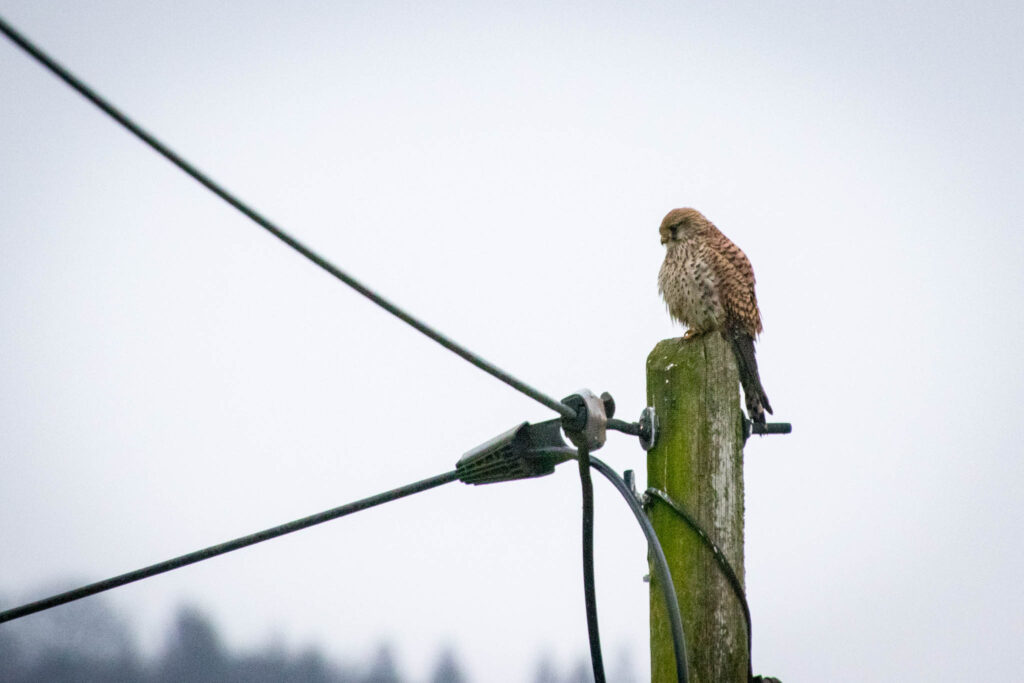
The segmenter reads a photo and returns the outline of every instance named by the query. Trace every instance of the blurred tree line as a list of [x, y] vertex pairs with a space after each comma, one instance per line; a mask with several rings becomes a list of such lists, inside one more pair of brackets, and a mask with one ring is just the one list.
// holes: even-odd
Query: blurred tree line
[[[410, 678], [401, 673], [390, 647], [383, 644], [368, 662], [334, 661], [313, 647], [293, 654], [274, 644], [249, 653], [229, 651], [211, 620], [196, 608], [180, 607], [159, 654], [142, 658], [127, 622], [101, 599], [92, 598], [0, 625], [0, 683], [179, 683], [185, 681], [199, 683], [470, 683], [453, 649], [443, 649], [431, 671]], [[588, 660], [580, 662], [566, 673], [560, 673], [547, 657], [540, 659], [530, 683], [593, 683]], [[608, 677], [617, 683], [634, 683], [628, 656]]]

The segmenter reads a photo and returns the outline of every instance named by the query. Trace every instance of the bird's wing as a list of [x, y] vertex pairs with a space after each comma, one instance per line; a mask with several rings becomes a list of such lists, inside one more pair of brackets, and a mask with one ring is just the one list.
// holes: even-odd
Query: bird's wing
[[712, 262], [712, 267], [719, 285], [721, 299], [726, 312], [728, 323], [749, 334], [752, 338], [762, 331], [762, 327], [755, 292], [755, 280], [752, 266], [744, 253], [720, 232], [715, 240], [714, 249], [715, 257]]

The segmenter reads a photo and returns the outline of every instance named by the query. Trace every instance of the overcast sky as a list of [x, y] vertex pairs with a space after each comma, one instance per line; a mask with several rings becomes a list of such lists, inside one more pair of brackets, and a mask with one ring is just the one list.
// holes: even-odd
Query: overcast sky
[[[795, 681], [1011, 680], [1024, 665], [1023, 461], [1017, 424], [1024, 394], [1022, 126], [1024, 13], [1018, 3], [741, 3], [434, 5], [383, 3], [35, 2], [0, 0], [0, 13], [186, 157], [341, 267], [500, 366], [559, 398], [581, 387], [613, 392], [623, 417], [636, 417], [645, 404], [645, 355], [663, 338], [679, 335], [657, 294], [658, 223], [674, 206], [697, 206], [745, 251], [754, 265], [765, 328], [757, 354], [776, 418], [794, 423], [793, 435], [751, 440], [746, 449], [746, 578], [755, 634], [754, 670]], [[0, 546], [0, 596], [9, 602], [40, 597], [58, 583], [96, 580], [450, 469], [461, 453], [522, 420], [546, 420], [551, 413], [473, 368], [323, 274], [143, 146], [6, 41], [0, 40]], [[392, 638], [405, 671], [425, 671], [442, 644], [453, 643], [477, 680], [525, 682], [542, 651], [566, 667], [587, 651], [579, 549], [579, 492], [573, 467], [541, 480], [476, 489], [457, 484], [127, 587], [110, 594], [153, 647], [182, 599], [202, 605], [238, 647], [277, 639], [295, 647], [317, 642], [337, 653], [367, 653]], [[597, 482], [597, 591], [603, 639], [612, 661], [627, 651], [640, 672], [648, 668], [646, 547], [628, 511], [603, 482]], [[619, 469], [645, 467], [636, 441], [614, 434], [599, 455]]]

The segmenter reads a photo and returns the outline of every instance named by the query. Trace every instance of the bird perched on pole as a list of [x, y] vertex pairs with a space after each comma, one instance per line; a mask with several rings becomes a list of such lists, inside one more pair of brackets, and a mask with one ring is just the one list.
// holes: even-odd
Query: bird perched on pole
[[662, 244], [666, 245], [666, 256], [659, 273], [659, 288], [672, 318], [687, 326], [686, 339], [719, 330], [731, 344], [735, 353], [749, 417], [754, 422], [765, 423], [765, 412], [773, 412], [760, 380], [754, 349], [754, 339], [763, 330], [755, 294], [755, 280], [752, 267], [745, 254], [698, 211], [691, 207], [671, 210], [663, 220], [659, 230]]

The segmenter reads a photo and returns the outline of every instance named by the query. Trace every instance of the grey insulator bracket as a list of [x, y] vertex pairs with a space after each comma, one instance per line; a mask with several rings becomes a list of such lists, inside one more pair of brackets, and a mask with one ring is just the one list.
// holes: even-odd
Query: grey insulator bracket
[[[563, 418], [562, 426], [570, 441], [578, 447], [593, 451], [602, 447], [605, 443], [608, 418], [604, 401], [588, 389], [583, 389], [563, 399], [562, 403], [574, 409], [576, 413], [575, 418]], [[613, 400], [610, 405], [615, 406]]]

